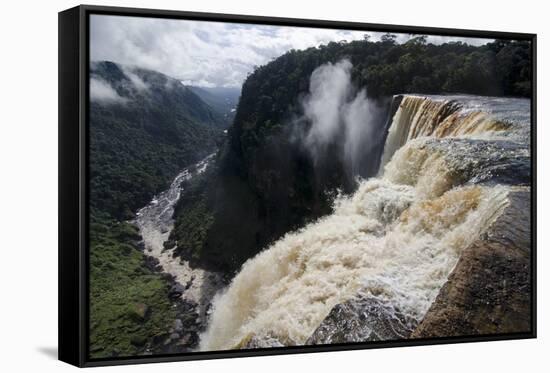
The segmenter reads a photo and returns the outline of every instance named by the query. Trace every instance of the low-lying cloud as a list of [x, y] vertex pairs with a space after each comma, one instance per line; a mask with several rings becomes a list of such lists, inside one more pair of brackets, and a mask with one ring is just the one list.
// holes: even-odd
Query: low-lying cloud
[[125, 103], [126, 99], [118, 94], [116, 91], [109, 83], [102, 79], [96, 78], [90, 78], [90, 100], [103, 103]]
[[148, 89], [150, 87], [135, 73], [134, 73], [130, 67], [124, 65], [120, 65], [124, 74], [131, 82], [138, 91], [143, 91]]

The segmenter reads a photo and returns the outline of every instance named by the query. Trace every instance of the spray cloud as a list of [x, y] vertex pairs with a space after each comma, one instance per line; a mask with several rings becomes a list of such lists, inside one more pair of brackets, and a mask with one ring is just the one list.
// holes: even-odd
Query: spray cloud
[[375, 145], [374, 133], [375, 123], [381, 112], [377, 105], [367, 98], [366, 89], [357, 91], [351, 80], [352, 63], [348, 60], [344, 59], [334, 64], [330, 63], [324, 64], [313, 71], [310, 80], [309, 94], [303, 102], [304, 119], [312, 124], [305, 136], [304, 143], [316, 164], [326, 151], [328, 145], [335, 142], [339, 138], [343, 139], [343, 156], [347, 166], [353, 174], [357, 174], [359, 162], [368, 149]]

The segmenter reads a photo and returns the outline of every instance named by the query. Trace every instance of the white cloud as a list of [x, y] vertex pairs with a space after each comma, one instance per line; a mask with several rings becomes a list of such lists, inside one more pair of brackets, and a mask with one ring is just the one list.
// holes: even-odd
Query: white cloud
[[113, 89], [109, 83], [101, 79], [95, 78], [90, 79], [90, 99], [93, 101], [98, 101], [106, 103], [113, 103], [115, 102], [122, 103], [126, 101], [126, 99], [122, 97]]
[[[228, 23], [98, 15], [91, 15], [90, 44], [92, 60], [108, 60], [125, 64], [156, 70], [183, 81], [206, 86], [240, 86], [248, 74], [257, 66], [262, 65], [291, 49], [303, 49], [317, 46], [333, 41], [362, 39], [367, 32], [356, 31], [258, 25]], [[434, 36], [428, 36], [428, 42], [439, 43], [446, 41], [459, 40], [478, 45], [490, 41], [486, 39], [451, 38]], [[403, 42], [411, 38], [410, 34], [397, 34], [397, 42]], [[382, 33], [368, 33], [373, 41], [379, 40]]]
[[200, 79], [202, 80], [182, 80], [181, 83], [186, 86], [192, 85], [207, 88], [213, 88], [218, 87], [214, 83], [204, 79]]

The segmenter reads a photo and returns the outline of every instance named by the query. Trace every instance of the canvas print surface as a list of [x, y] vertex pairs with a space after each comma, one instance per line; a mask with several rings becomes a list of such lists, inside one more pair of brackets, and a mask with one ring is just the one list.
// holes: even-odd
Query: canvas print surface
[[270, 348], [529, 332], [531, 328], [531, 46], [529, 41], [504, 40], [136, 17], [91, 15], [89, 47], [89, 355], [91, 359], [242, 349]]

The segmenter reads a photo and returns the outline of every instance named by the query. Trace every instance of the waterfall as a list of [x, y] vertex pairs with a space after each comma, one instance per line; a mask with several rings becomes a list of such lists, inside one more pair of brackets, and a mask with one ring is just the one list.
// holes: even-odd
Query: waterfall
[[[385, 144], [379, 177], [361, 181], [354, 195], [337, 197], [333, 213], [294, 232], [290, 232], [255, 257], [247, 261], [228, 287], [214, 301], [209, 327], [201, 337], [201, 350], [218, 350], [235, 348], [303, 345], [334, 306], [361, 294], [366, 294], [384, 302], [410, 319], [419, 322], [425, 314], [460, 257], [461, 252], [486, 230], [504, 209], [507, 204], [508, 186], [497, 183], [504, 169], [523, 166], [522, 159], [530, 157], [524, 146], [507, 146], [504, 140], [493, 140], [491, 133], [513, 132], [514, 124], [500, 119], [497, 114], [483, 107], [467, 107], [452, 99], [405, 96], [394, 115]], [[489, 167], [502, 167], [495, 172]], [[526, 123], [522, 116], [521, 125]]]
[[509, 127], [508, 123], [495, 118], [487, 112], [469, 108], [463, 109], [457, 101], [444, 98], [437, 99], [417, 96], [405, 96], [393, 118], [387, 137], [381, 162], [381, 169], [387, 164], [397, 149], [401, 148], [407, 141], [421, 137], [453, 137], [479, 135], [486, 133], [492, 133], [505, 130]]

